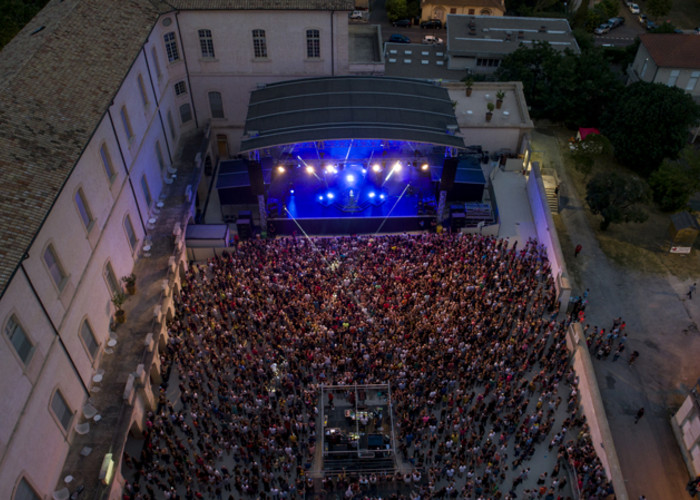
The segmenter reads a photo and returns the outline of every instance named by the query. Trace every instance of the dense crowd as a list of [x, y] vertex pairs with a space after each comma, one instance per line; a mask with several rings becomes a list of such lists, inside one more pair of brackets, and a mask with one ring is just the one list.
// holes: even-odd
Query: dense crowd
[[[532, 240], [521, 248], [496, 238], [479, 235], [423, 234], [373, 237], [255, 240], [243, 242], [203, 266], [191, 266], [178, 299], [176, 317], [169, 326], [169, 343], [161, 361], [179, 395], [170, 401], [163, 386], [157, 413], [148, 414], [146, 443], [139, 457], [124, 457], [134, 476], [126, 488], [126, 498], [263, 498], [534, 498], [555, 499], [579, 489], [583, 498], [604, 498], [612, 491], [592, 446], [585, 420], [578, 410], [577, 382], [565, 344], [565, 323], [556, 323], [557, 302], [545, 250]], [[316, 450], [319, 385], [391, 383], [398, 457], [403, 473], [335, 474], [316, 481], [308, 475], [319, 455]], [[549, 462], [537, 458], [547, 445]]]

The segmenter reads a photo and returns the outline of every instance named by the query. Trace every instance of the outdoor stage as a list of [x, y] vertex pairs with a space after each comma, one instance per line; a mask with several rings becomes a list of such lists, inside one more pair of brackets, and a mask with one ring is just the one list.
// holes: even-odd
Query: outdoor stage
[[[410, 231], [428, 229], [435, 216], [437, 204], [435, 194], [441, 169], [431, 168], [426, 158], [414, 161], [394, 158], [390, 160], [345, 162], [336, 160], [314, 163], [302, 161], [284, 166], [263, 168], [263, 176], [269, 180], [267, 204], [268, 214], [268, 228], [279, 235], [302, 231], [311, 234], [343, 234]], [[437, 180], [432, 179], [431, 173], [436, 170]]]

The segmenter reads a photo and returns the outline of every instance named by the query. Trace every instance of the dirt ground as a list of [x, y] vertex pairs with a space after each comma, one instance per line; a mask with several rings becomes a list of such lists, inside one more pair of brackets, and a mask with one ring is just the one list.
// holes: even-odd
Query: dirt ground
[[[670, 273], [681, 279], [700, 275], [700, 259], [691, 258], [687, 255], [670, 253], [671, 240], [669, 234], [670, 214], [661, 212], [653, 203], [646, 206], [645, 210], [649, 216], [645, 223], [633, 223], [611, 224], [607, 231], [601, 231], [599, 227], [602, 218], [591, 213], [586, 205], [585, 213], [591, 227], [594, 231], [601, 248], [609, 259], [624, 268], [651, 273]], [[569, 178], [573, 185], [562, 187], [562, 200], [565, 205], [567, 189], [574, 189], [579, 199], [584, 200], [586, 196], [586, 184], [596, 173], [614, 170], [629, 172], [612, 158], [602, 158], [597, 160], [591, 173], [587, 175], [576, 169], [570, 158], [566, 145], [571, 132], [563, 128], [556, 131], [559, 142], [562, 146], [562, 153]], [[557, 221], [557, 229], [562, 239], [562, 247], [566, 257], [573, 256], [573, 249], [576, 244], [572, 235], [565, 234], [564, 228]], [[700, 249], [700, 238], [695, 244], [693, 252]]]

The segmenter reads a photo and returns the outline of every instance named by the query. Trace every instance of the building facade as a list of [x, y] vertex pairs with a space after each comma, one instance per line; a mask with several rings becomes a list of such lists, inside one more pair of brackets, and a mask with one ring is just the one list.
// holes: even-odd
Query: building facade
[[696, 102], [700, 102], [700, 57], [700, 38], [695, 34], [640, 34], [640, 44], [632, 64], [628, 69], [628, 82], [643, 81], [650, 83], [659, 83], [670, 86], [675, 86], [684, 90], [694, 98]]
[[506, 11], [504, 0], [449, 0], [445, 1], [435, 0], [421, 0], [421, 21], [425, 21], [431, 19], [439, 19], [444, 23], [448, 14], [467, 15], [494, 16], [503, 16]]

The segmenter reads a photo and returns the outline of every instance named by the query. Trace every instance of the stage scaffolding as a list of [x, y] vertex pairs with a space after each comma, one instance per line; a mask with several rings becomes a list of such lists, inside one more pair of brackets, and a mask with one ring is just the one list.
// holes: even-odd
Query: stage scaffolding
[[323, 464], [321, 468], [324, 474], [340, 472], [394, 472], [398, 469], [390, 384], [370, 384], [366, 385], [321, 385], [320, 405], [322, 428], [320, 434]]

